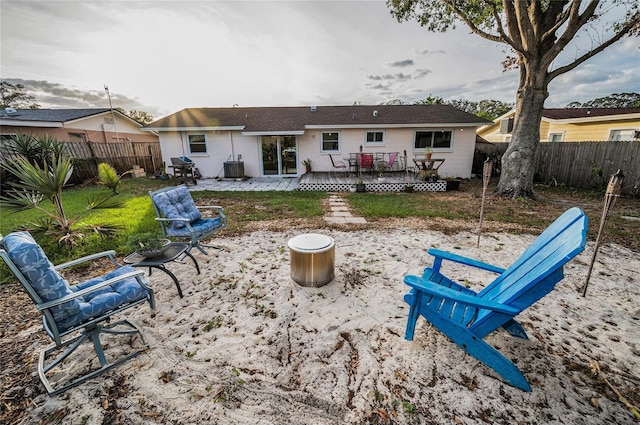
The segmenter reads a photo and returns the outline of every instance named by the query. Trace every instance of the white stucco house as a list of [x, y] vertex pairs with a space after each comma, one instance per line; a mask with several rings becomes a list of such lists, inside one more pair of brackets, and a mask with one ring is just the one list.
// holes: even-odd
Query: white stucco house
[[476, 137], [476, 129], [491, 122], [447, 105], [356, 105], [349, 106], [271, 107], [188, 108], [148, 124], [144, 129], [158, 133], [164, 162], [171, 164], [171, 157], [186, 156], [193, 160], [204, 178], [224, 177], [225, 163], [242, 161], [244, 175], [255, 177], [273, 176], [282, 177], [296, 177], [306, 172], [301, 162], [307, 159], [311, 160], [313, 171], [331, 171], [330, 153], [334, 159], [343, 159], [356, 152], [372, 153], [407, 152], [408, 157], [422, 154], [426, 146], [433, 148], [433, 155], [446, 160], [439, 171], [442, 177], [470, 177]]

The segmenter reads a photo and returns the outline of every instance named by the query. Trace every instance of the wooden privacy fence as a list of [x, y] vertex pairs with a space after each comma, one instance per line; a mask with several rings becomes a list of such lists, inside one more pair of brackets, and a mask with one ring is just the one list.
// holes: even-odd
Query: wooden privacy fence
[[[540, 143], [535, 161], [536, 181], [553, 184], [564, 184], [570, 187], [604, 189], [610, 178], [618, 169], [622, 169], [625, 175], [623, 193], [631, 193], [636, 185], [640, 185], [640, 142], [634, 141], [588, 141], [580, 142]], [[481, 162], [488, 157], [501, 158], [508, 147], [508, 143], [495, 143], [491, 144], [477, 144], [475, 163]]]
[[[67, 155], [73, 159], [74, 170], [70, 183], [77, 184], [96, 177], [98, 164], [103, 162], [112, 165], [120, 175], [121, 174], [132, 169], [134, 165], [139, 165], [149, 176], [162, 168], [162, 157], [159, 143], [147, 142], [116, 142], [112, 143], [94, 142], [61, 142], [65, 145]], [[5, 146], [0, 146], [0, 160], [4, 161], [12, 156]]]

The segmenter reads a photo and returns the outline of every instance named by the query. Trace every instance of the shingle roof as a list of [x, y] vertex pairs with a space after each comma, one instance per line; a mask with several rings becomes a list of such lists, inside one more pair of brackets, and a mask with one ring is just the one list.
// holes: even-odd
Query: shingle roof
[[111, 110], [107, 108], [94, 108], [90, 109], [17, 109], [15, 113], [7, 113], [3, 108], [0, 117], [4, 119], [9, 119], [21, 121], [33, 121], [56, 122], [62, 123], [99, 114], [109, 111]]
[[223, 108], [188, 108], [146, 125], [148, 129], [231, 127], [242, 127], [244, 132], [287, 131], [302, 131], [309, 126], [345, 126], [364, 127], [376, 125], [399, 125], [454, 124], [482, 125], [491, 122], [447, 105], [355, 105], [353, 106], [317, 106], [314, 111], [312, 107], [245, 107]]
[[549, 109], [545, 108], [543, 111], [543, 115], [545, 118], [557, 120], [598, 117], [603, 117], [617, 115], [635, 114], [640, 113], [640, 108], [567, 108]]

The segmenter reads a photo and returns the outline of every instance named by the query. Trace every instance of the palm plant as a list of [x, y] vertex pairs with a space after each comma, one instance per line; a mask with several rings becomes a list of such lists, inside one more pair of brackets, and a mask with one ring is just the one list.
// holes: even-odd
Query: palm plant
[[100, 183], [111, 189], [114, 194], [118, 194], [118, 187], [120, 184], [123, 176], [132, 172], [127, 170], [124, 174], [118, 175], [116, 170], [109, 164], [105, 163], [99, 163], [98, 166], [98, 178]]
[[[90, 197], [84, 210], [75, 217], [69, 218], [65, 212], [62, 200], [62, 193], [63, 189], [73, 173], [73, 167], [70, 159], [54, 155], [49, 161], [45, 161], [41, 164], [30, 162], [26, 157], [21, 157], [7, 161], [1, 166], [16, 177], [18, 181], [8, 183], [14, 188], [4, 196], [0, 197], [0, 206], [8, 211], [15, 212], [31, 209], [36, 209], [44, 213], [46, 217], [33, 223], [27, 223], [26, 228], [38, 239], [46, 235], [54, 235], [58, 237], [58, 242], [73, 245], [76, 239], [84, 237], [83, 233], [78, 231], [86, 225], [82, 225], [77, 221], [86, 215], [90, 210], [122, 207], [122, 202], [113, 198], [117, 195], [112, 192]], [[91, 227], [93, 231], [103, 236], [113, 234], [117, 228], [99, 225]], [[48, 200], [54, 207], [53, 213], [41, 205], [44, 200]]]
[[61, 157], [65, 151], [65, 145], [52, 136], [48, 135], [40, 135], [36, 136], [19, 133], [11, 137], [8, 143], [8, 150], [15, 155], [20, 156], [26, 159], [32, 164], [38, 164], [51, 163], [53, 157]]

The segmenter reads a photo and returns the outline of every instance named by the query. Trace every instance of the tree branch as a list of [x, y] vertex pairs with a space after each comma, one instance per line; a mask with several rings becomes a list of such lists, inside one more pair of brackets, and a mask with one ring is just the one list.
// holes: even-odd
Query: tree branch
[[630, 32], [637, 24], [638, 19], [640, 19], [640, 14], [636, 14], [634, 18], [629, 20], [625, 26], [621, 30], [608, 40], [578, 58], [573, 62], [565, 66], [559, 68], [547, 74], [547, 82], [549, 82], [558, 76], [575, 68], [579, 65], [602, 51], [619, 40]]
[[535, 36], [534, 23], [531, 22], [529, 14], [529, 9], [528, 2], [515, 0], [515, 14], [519, 31], [523, 46], [524, 55], [529, 58], [537, 56], [537, 45]]
[[484, 38], [495, 42], [506, 43], [506, 40], [499, 36], [500, 35], [491, 34], [480, 29], [470, 18], [465, 12], [455, 4], [455, 1], [447, 0], [439, 0], [443, 3], [449, 7], [471, 30], [473, 32]]
[[495, 21], [497, 26], [497, 30], [501, 38], [503, 38], [504, 42], [508, 44], [517, 51], [517, 47], [513, 39], [506, 33], [502, 24], [502, 20], [494, 3], [487, 1], [484, 2], [490, 7]]

